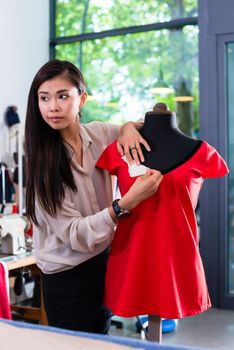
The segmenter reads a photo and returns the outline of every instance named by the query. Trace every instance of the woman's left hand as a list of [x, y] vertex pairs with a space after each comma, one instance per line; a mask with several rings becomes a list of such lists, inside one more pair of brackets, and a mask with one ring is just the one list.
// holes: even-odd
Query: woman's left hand
[[120, 134], [117, 141], [117, 147], [118, 151], [121, 155], [121, 156], [125, 155], [126, 156], [129, 163], [132, 164], [135, 160], [135, 163], [139, 166], [140, 162], [144, 162], [144, 157], [141, 149], [142, 145], [146, 148], [147, 151], [150, 151], [150, 148], [148, 144], [145, 140], [140, 134], [138, 130], [142, 129], [143, 123], [141, 122], [134, 122], [130, 121], [132, 122], [127, 122], [123, 124], [120, 130]]

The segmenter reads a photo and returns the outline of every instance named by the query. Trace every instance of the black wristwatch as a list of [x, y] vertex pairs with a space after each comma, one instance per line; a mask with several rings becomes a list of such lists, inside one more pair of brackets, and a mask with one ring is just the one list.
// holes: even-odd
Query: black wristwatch
[[119, 205], [118, 203], [120, 199], [117, 199], [113, 201], [112, 206], [113, 209], [115, 214], [118, 219], [123, 218], [129, 217], [131, 215], [131, 211], [126, 209], [122, 209]]

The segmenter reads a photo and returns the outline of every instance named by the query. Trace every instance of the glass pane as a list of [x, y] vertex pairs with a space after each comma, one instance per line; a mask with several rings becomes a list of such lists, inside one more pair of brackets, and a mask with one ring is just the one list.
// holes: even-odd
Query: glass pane
[[[88, 41], [81, 43], [58, 45], [56, 49], [56, 58], [69, 60], [78, 66], [83, 73], [88, 89], [92, 91], [93, 100], [88, 101], [83, 113], [83, 121], [96, 120], [108, 120], [121, 123], [126, 120], [135, 120], [144, 115], [146, 111], [152, 110], [153, 105], [157, 102], [166, 102], [170, 109], [177, 112], [177, 119], [182, 130], [189, 134], [198, 130], [198, 32], [197, 26], [188, 26], [180, 30], [165, 30], [139, 33]], [[161, 78], [169, 85], [174, 88], [174, 92], [169, 94], [155, 94], [150, 90]], [[182, 102], [175, 102], [175, 96], [185, 84], [187, 93], [194, 101]]]
[[96, 32], [124, 27], [133, 26], [169, 21], [174, 19], [197, 16], [197, 0], [179, 0], [181, 1], [163, 0], [105, 0], [56, 0], [56, 36], [58, 37], [74, 35], [90, 32]]
[[234, 294], [234, 98], [233, 100], [234, 92], [234, 43], [229, 43], [227, 46], [227, 72], [226, 70], [227, 78], [227, 105], [228, 127], [228, 148], [229, 170], [228, 196], [229, 212], [229, 218], [228, 223], [229, 227], [228, 234], [229, 232], [228, 241], [228, 254], [229, 252], [228, 261], [228, 294]]

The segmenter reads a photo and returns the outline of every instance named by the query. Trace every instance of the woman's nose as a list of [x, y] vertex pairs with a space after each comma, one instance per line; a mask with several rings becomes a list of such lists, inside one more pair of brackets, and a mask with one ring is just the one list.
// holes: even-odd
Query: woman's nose
[[51, 99], [50, 102], [50, 109], [51, 111], [55, 111], [59, 110], [59, 105], [56, 99]]

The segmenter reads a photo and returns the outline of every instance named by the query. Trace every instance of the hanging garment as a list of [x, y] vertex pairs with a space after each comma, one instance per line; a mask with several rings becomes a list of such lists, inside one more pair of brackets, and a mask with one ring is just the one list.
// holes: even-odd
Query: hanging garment
[[[8, 202], [12, 202], [12, 198], [14, 193], [14, 187], [9, 173], [7, 164], [4, 162], [0, 162], [0, 203], [3, 203], [5, 200], [8, 204]], [[2, 165], [3, 166], [5, 167], [5, 175], [4, 177], [2, 173], [3, 171]], [[5, 188], [5, 196], [3, 196], [3, 185]], [[5, 178], [5, 184], [3, 180], [3, 179]]]
[[0, 261], [0, 318], [1, 318], [12, 320], [11, 313], [9, 301], [8, 289], [8, 278], [7, 271], [2, 263]]
[[[169, 318], [173, 319], [197, 314], [208, 309], [211, 305], [206, 283], [205, 275], [199, 251], [199, 240], [195, 212], [199, 194], [204, 178], [224, 176], [229, 172], [225, 162], [215, 149], [203, 140], [199, 149], [185, 162], [179, 165], [165, 175], [156, 194], [141, 203], [132, 210], [132, 215], [128, 218], [119, 220], [112, 244], [107, 268], [105, 290], [105, 305], [110, 308], [115, 315], [129, 317], [138, 315], [153, 314], [158, 315], [162, 318]], [[104, 152], [97, 163], [98, 167], [108, 170], [112, 174], [117, 176], [121, 194], [124, 195], [135, 181], [137, 177], [130, 177], [127, 163], [122, 159], [117, 150], [116, 143], [112, 143]]]

